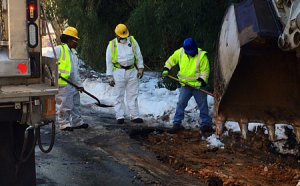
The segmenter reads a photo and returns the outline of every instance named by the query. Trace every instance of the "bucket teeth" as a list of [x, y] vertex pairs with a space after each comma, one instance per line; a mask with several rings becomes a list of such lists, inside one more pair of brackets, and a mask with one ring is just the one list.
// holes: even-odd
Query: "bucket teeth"
[[248, 119], [240, 119], [238, 122], [242, 136], [245, 140], [246, 139], [248, 138], [248, 122], [249, 124]]
[[266, 127], [268, 132], [269, 140], [271, 141], [275, 141], [276, 140], [275, 129], [275, 124], [266, 124]]
[[226, 120], [226, 118], [224, 114], [220, 113], [216, 118], [216, 131], [217, 135], [221, 136], [222, 135]]
[[300, 127], [299, 126], [295, 127], [297, 126], [293, 126], [296, 137], [296, 139], [299, 143], [300, 141]]

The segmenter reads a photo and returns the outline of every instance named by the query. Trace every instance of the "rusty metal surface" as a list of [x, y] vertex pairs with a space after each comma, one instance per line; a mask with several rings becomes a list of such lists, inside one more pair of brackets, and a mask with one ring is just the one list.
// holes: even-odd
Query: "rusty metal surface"
[[[271, 124], [281, 123], [292, 124], [298, 126], [300, 119], [300, 84], [299, 82], [300, 78], [300, 67], [295, 52], [284, 52], [278, 48], [277, 40], [279, 35], [276, 23], [272, 16], [270, 9], [266, 1], [248, 0], [236, 6], [233, 5], [229, 8], [224, 18], [223, 24], [219, 40], [219, 46], [215, 62], [215, 88], [214, 92], [215, 98], [214, 103], [215, 115], [225, 117], [221, 123], [227, 120], [238, 121], [242, 119], [246, 119], [250, 122], [261, 122]], [[232, 6], [234, 6], [235, 16], [237, 27], [228, 27], [227, 18], [232, 12]], [[235, 51], [235, 53], [227, 52], [231, 46], [229, 41], [235, 40], [238, 38], [240, 45]], [[238, 35], [230, 34], [235, 33], [238, 28]], [[237, 63], [236, 56], [239, 56]]]
[[300, 119], [299, 111], [300, 105], [299, 66], [296, 58], [295, 53], [289, 53], [283, 52], [279, 49], [274, 48], [274, 50], [265, 51], [260, 55], [243, 55], [233, 75], [218, 109], [226, 113], [228, 119], [242, 118], [245, 117], [251, 120], [258, 120], [265, 121], [270, 120], [276, 123], [283, 121], [290, 123], [294, 120]]
[[234, 9], [234, 5], [231, 5], [228, 9], [224, 18], [219, 39], [219, 46], [216, 52], [216, 56], [214, 68], [214, 103], [215, 115], [218, 116], [218, 110], [220, 101], [222, 97], [226, 90], [226, 86], [229, 82], [237, 64], [239, 60], [240, 50], [240, 44], [238, 38], [238, 32]]

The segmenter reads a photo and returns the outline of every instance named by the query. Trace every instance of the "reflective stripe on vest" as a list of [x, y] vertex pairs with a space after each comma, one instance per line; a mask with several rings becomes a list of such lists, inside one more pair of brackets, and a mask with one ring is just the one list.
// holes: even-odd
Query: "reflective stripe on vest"
[[[71, 69], [71, 62], [69, 52], [67, 48], [67, 45], [61, 45], [59, 46], [61, 50], [60, 57], [58, 60], [60, 63], [58, 66], [58, 70], [60, 74], [63, 78], [68, 79], [70, 75]], [[58, 82], [60, 86], [61, 85], [67, 85], [67, 82], [59, 78]]]
[[[120, 63], [118, 63], [117, 59], [118, 53], [117, 42], [117, 38], [113, 39], [113, 40], [109, 42], [111, 51], [112, 63], [114, 64], [114, 68], [112, 69], [116, 70], [116, 68], [120, 68], [121, 67]], [[130, 42], [132, 45], [132, 50], [134, 54], [135, 59], [134, 63], [130, 68], [130, 69], [134, 68], [135, 63], [137, 62], [136, 49], [136, 42], [133, 36], [129, 36], [128, 38]]]
[[[196, 80], [200, 77], [205, 81], [208, 79], [204, 76], [209, 76], [209, 74], [207, 73], [200, 73], [199, 75], [199, 69], [200, 61], [202, 50], [199, 50], [198, 53], [196, 64], [195, 77], [189, 77], [183, 76], [178, 73], [178, 75], [179, 79], [186, 80]], [[183, 56], [184, 49], [183, 48], [180, 54], [179, 64], [180, 66], [182, 56]]]

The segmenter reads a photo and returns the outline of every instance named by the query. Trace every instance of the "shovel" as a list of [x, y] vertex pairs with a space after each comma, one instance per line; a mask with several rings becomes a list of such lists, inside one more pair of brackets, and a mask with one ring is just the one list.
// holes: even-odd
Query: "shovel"
[[[172, 79], [182, 83], [193, 88], [194, 88], [196, 87], [190, 84], [180, 80], [172, 76], [168, 75], [168, 77]], [[199, 89], [199, 91], [201, 91], [213, 97], [214, 97], [212, 93], [209, 92], [202, 89]]]
[[[85, 93], [88, 95], [96, 100], [97, 100], [98, 103], [96, 103], [97, 106], [104, 107], [113, 107], [113, 106], [102, 104], [100, 103], [99, 99], [95, 97], [95, 96], [84, 90], [81, 91]], [[73, 83], [66, 79], [60, 76], [61, 80], [62, 79], [74, 87], [78, 90], [80, 87], [79, 87]]]
[[[182, 83], [193, 88], [194, 88], [196, 87], [190, 84], [180, 80], [172, 76], [168, 75], [168, 77], [174, 80]], [[212, 93], [209, 92], [202, 89], [199, 89], [199, 91], [201, 91], [213, 97], [214, 97]], [[154, 71], [150, 68], [145, 64], [143, 65], [146, 67], [151, 71]]]

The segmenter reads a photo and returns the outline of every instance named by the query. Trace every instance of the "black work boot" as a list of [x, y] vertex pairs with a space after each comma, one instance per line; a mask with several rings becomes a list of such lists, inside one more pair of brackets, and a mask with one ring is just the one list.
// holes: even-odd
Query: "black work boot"
[[173, 128], [166, 131], [171, 134], [175, 134], [181, 131], [184, 131], [186, 129], [180, 124], [173, 124]]
[[124, 124], [124, 119], [118, 119], [117, 122], [117, 124]]
[[200, 129], [202, 134], [207, 133], [213, 133], [214, 132], [211, 126], [205, 125], [203, 126], [201, 126]]
[[137, 118], [130, 121], [133, 121], [131, 122], [138, 123], [143, 123], [143, 119], [139, 118]]

